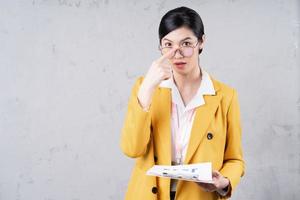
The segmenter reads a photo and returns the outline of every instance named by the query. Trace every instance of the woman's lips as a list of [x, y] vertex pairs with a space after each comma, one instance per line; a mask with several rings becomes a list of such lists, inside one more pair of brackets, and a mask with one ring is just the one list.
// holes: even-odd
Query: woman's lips
[[185, 67], [186, 63], [184, 62], [177, 62], [173, 64], [179, 69], [183, 69]]

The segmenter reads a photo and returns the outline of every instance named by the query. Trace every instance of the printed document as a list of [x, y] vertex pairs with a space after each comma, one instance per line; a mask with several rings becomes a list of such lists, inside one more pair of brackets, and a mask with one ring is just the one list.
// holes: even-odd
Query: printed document
[[146, 174], [152, 176], [164, 177], [174, 179], [190, 181], [199, 182], [209, 183], [213, 183], [212, 178], [212, 166], [211, 162], [205, 162], [207, 163], [202, 163], [183, 165], [174, 165], [170, 166], [166, 165], [155, 165], [151, 168], [148, 170]]

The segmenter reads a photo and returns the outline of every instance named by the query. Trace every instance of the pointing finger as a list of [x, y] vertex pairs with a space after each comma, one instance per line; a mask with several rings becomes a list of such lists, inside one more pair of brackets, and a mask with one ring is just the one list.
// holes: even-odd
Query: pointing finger
[[170, 57], [177, 49], [178, 48], [173, 48], [175, 49], [172, 49], [165, 54], [161, 56], [158, 60], [158, 62], [161, 62]]

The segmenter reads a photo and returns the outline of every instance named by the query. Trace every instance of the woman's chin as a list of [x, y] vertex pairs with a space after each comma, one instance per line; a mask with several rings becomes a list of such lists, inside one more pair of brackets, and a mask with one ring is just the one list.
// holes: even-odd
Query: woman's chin
[[189, 74], [190, 70], [188, 68], [182, 69], [175, 69], [177, 68], [173, 69], [177, 74], [185, 76], [183, 75], [185, 75]]

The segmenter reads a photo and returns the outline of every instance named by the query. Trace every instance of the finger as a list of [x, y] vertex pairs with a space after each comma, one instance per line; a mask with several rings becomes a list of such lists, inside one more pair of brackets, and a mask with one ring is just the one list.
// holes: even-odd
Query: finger
[[172, 64], [169, 59], [165, 59], [161, 61], [160, 64], [162, 64], [172, 66]]
[[205, 191], [208, 191], [208, 189], [207, 185], [206, 185], [202, 183], [197, 183], [200, 187], [202, 189]]
[[217, 179], [216, 181], [213, 177], [213, 183], [200, 183], [199, 185], [204, 187], [207, 188], [211, 189], [215, 189], [216, 187]]
[[205, 183], [196, 182], [199, 186], [204, 187], [206, 186]]
[[209, 183], [205, 183], [197, 182], [197, 184], [204, 188], [209, 188], [211, 184]]
[[163, 64], [159, 66], [163, 69], [166, 69], [171, 70], [172, 68], [172, 66], [168, 64]]
[[210, 192], [215, 190], [215, 189], [214, 185], [205, 183], [198, 183], [199, 186], [205, 191]]
[[178, 48], [173, 48], [175, 49], [172, 49], [168, 52], [160, 57], [158, 60], [158, 62], [161, 62], [165, 60], [171, 56], [177, 49]]
[[216, 170], [215, 169], [212, 173], [212, 176], [218, 178], [222, 175]]

